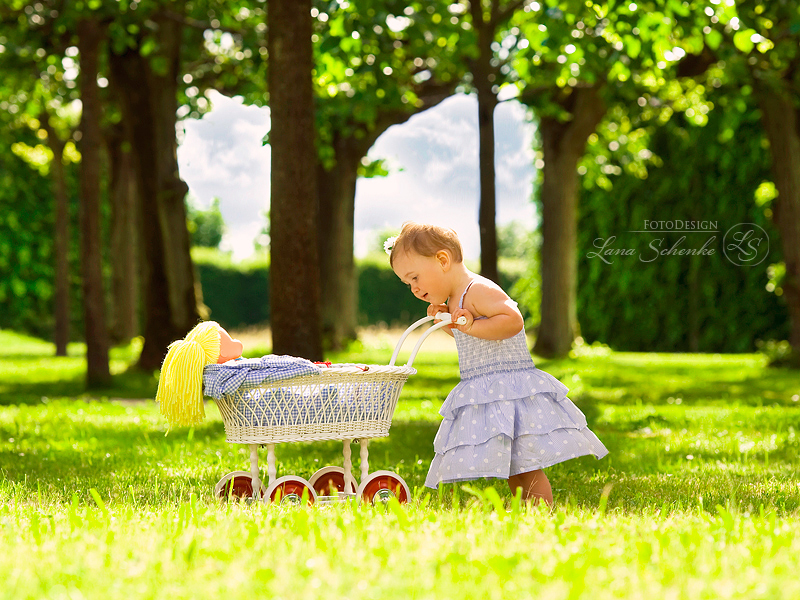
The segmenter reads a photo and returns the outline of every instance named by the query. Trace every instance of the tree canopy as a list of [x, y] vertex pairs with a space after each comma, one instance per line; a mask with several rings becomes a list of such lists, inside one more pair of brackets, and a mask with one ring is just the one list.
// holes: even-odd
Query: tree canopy
[[[800, 68], [800, 8], [789, 0], [763, 0], [527, 1], [353, 0], [307, 4], [312, 60], [307, 72], [313, 94], [315, 180], [313, 207], [319, 211], [318, 251], [323, 303], [321, 327], [336, 341], [354, 334], [355, 271], [352, 260], [355, 181], [360, 176], [380, 175], [383, 166], [364, 157], [384, 130], [460, 91], [477, 94], [489, 111], [502, 99], [518, 98], [538, 125], [535, 165], [541, 172], [536, 199], [543, 219], [540, 255], [529, 260], [542, 270], [537, 352], [561, 356], [579, 333], [577, 291], [581, 232], [594, 230], [580, 220], [583, 197], [600, 223], [599, 204], [617, 202], [616, 194], [666, 167], [688, 138], [718, 159], [706, 167], [735, 172], [737, 157], [769, 152], [770, 174], [751, 168], [758, 192], [740, 200], [759, 209], [775, 225], [776, 251], [759, 271], [767, 294], [778, 294], [789, 309], [791, 343], [800, 348]], [[206, 90], [242, 96], [248, 104], [269, 105], [281, 74], [272, 73], [265, 0], [163, 0], [122, 2], [99, 0], [7, 0], [0, 9], [0, 113], [4, 212], [0, 220], [6, 234], [0, 241], [0, 298], [13, 299], [15, 315], [8, 323], [44, 333], [56, 323], [81, 322], [68, 298], [89, 302], [74, 282], [95, 254], [104, 262], [92, 272], [122, 280], [121, 248], [136, 248], [138, 267], [127, 260], [126, 274], [141, 271], [142, 289], [113, 287], [114, 308], [131, 295], [143, 304], [145, 346], [140, 365], [155, 369], [167, 343], [204, 315], [189, 252], [190, 243], [218, 246], [222, 224], [218, 205], [207, 212], [186, 212], [186, 190], [175, 161], [177, 121], [200, 116], [210, 108]], [[79, 206], [88, 206], [94, 232], [77, 234]], [[751, 146], [736, 135], [761, 126], [763, 145]], [[97, 243], [79, 262], [76, 241], [89, 235]], [[682, 206], [673, 196], [691, 193], [677, 184], [663, 195], [665, 203]], [[742, 215], [738, 207], [719, 201], [719, 210]], [[696, 129], [713, 123], [715, 135]], [[723, 145], [736, 145], [736, 151], [718, 152]], [[494, 186], [492, 175], [481, 189]]]

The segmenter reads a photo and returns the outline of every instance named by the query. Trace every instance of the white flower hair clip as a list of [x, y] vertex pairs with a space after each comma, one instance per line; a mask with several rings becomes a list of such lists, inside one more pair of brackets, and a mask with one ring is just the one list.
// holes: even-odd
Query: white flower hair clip
[[397, 236], [392, 236], [387, 239], [384, 243], [384, 249], [387, 255], [391, 255], [393, 248], [397, 238]]

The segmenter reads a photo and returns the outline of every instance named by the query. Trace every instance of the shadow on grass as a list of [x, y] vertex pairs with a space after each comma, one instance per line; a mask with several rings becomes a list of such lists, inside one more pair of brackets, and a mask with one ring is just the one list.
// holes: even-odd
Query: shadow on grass
[[[800, 395], [800, 373], [781, 369], [765, 369], [749, 359], [716, 362], [706, 357], [695, 367], [669, 357], [650, 365], [645, 357], [538, 361], [536, 366], [560, 378], [570, 389], [569, 396], [586, 415], [589, 425], [611, 452], [607, 458], [581, 457], [546, 469], [557, 502], [596, 509], [604, 489], [608, 491], [608, 509], [628, 512], [708, 508], [733, 502], [747, 510], [763, 506], [786, 513], [800, 510], [800, 441], [794, 432], [800, 430], [800, 406], [791, 396]], [[149, 407], [145, 410], [108, 404], [109, 409], [85, 415], [70, 402], [59, 403], [56, 411], [23, 405], [40, 405], [43, 398], [154, 398], [157, 380], [154, 374], [129, 371], [115, 376], [111, 388], [86, 392], [82, 364], [73, 357], [64, 361], [20, 353], [0, 370], [11, 374], [0, 385], [0, 406], [20, 405], [18, 415], [0, 424], [0, 492], [4, 481], [23, 497], [40, 494], [67, 503], [76, 490], [84, 498], [93, 487], [105, 498], [134, 498], [153, 507], [174, 501], [192, 491], [209, 500], [216, 480], [231, 471], [249, 468], [247, 447], [226, 443], [222, 422], [213, 419], [192, 430], [178, 429], [164, 437], [165, 426]], [[433, 455], [433, 440], [439, 424], [434, 412], [458, 381], [458, 365], [450, 358], [440, 363], [428, 357], [414, 366], [419, 370], [404, 387], [401, 401], [431, 400], [431, 413], [415, 413], [414, 420], [395, 419], [389, 437], [370, 441], [369, 472], [384, 468], [401, 474], [417, 496], [424, 494], [423, 484]], [[341, 441], [281, 444], [276, 449], [278, 474], [308, 477], [322, 466], [343, 464]], [[429, 494], [440, 506], [463, 505], [471, 497], [457, 485], [444, 485]], [[505, 480], [480, 480], [468, 484], [480, 490], [493, 485], [507, 501], [511, 497]], [[359, 447], [352, 445], [354, 472], [360, 479]], [[375, 364], [386, 364], [386, 353], [374, 353]], [[266, 473], [266, 451], [261, 452], [262, 475]], [[346, 359], [367, 362], [361, 354]]]
[[[145, 372], [132, 368], [126, 371], [112, 376], [111, 386], [86, 389], [86, 373], [82, 371], [69, 373], [65, 372], [57, 373], [48, 380], [43, 375], [40, 379], [21, 382], [10, 382], [0, 383], [0, 406], [17, 405], [32, 405], [41, 403], [43, 398], [74, 398], [78, 399], [131, 398], [155, 398], [158, 381], [157, 374]], [[31, 360], [30, 369], [36, 369], [35, 361]], [[25, 368], [25, 360], [17, 360]]]
[[574, 391], [599, 402], [618, 405], [645, 404], [667, 404], [675, 402], [688, 405], [728, 403], [732, 402], [754, 406], [767, 406], [772, 405], [791, 406], [800, 403], [800, 371], [759, 366], [743, 357], [741, 364], [731, 360], [717, 364], [704, 355], [698, 355], [699, 365], [656, 361], [652, 364], [643, 359], [639, 364], [631, 364], [629, 357], [613, 355], [596, 360], [576, 359], [539, 362], [537, 366], [557, 377]]
[[[247, 446], [226, 443], [222, 422], [213, 421], [191, 430], [175, 430], [165, 437], [163, 427], [106, 419], [104, 423], [46, 421], [29, 432], [14, 424], [0, 426], [0, 440], [14, 439], [15, 443], [0, 450], [0, 474], [24, 496], [42, 494], [58, 501], [68, 501], [75, 490], [88, 499], [87, 490], [95, 487], [104, 498], [136, 497], [138, 502], [150, 505], [169, 503], [192, 492], [209, 499], [215, 482], [227, 472], [250, 468]], [[604, 489], [609, 492], [608, 509], [626, 512], [714, 509], [715, 505], [733, 503], [745, 510], [757, 510], [760, 506], [786, 513], [800, 510], [800, 482], [797, 475], [798, 442], [791, 436], [778, 439], [772, 450], [741, 454], [736, 443], [724, 443], [704, 449], [691, 447], [691, 434], [685, 445], [675, 443], [666, 451], [663, 437], [631, 437], [630, 426], [675, 425], [673, 420], [662, 417], [624, 423], [622, 429], [604, 425], [595, 431], [611, 453], [606, 458], [582, 457], [546, 469], [557, 502], [592, 509], [598, 506]], [[388, 437], [370, 441], [369, 472], [384, 468], [399, 473], [418, 497], [428, 491], [435, 505], [447, 506], [466, 504], [472, 498], [457, 485], [442, 485], [438, 491], [422, 488], [433, 453], [433, 441], [438, 425], [428, 421], [395, 422]], [[321, 466], [342, 464], [342, 443], [338, 441], [278, 444], [276, 448], [278, 475], [296, 475], [307, 478]], [[504, 480], [477, 480], [468, 484], [480, 490], [493, 485], [507, 501], [511, 494]], [[360, 480], [359, 447], [352, 444], [353, 472]], [[260, 453], [262, 476], [266, 477], [266, 451]], [[687, 421], [696, 437], [703, 434], [695, 422]]]
[[63, 422], [44, 420], [38, 425], [17, 422], [0, 425], [0, 468], [0, 490], [5, 482], [25, 497], [36, 498], [38, 494], [57, 502], [68, 502], [74, 492], [84, 499], [89, 499], [88, 491], [95, 487], [104, 498], [120, 498], [132, 496], [147, 504], [164, 503], [163, 490], [180, 490], [184, 500], [186, 490], [209, 496], [217, 480], [224, 454], [235, 454], [225, 447], [222, 422], [210, 422], [192, 430], [175, 430], [165, 437], [163, 425], [155, 423], [151, 426], [127, 420], [120, 408], [121, 415], [113, 415], [101, 424], [65, 418]]

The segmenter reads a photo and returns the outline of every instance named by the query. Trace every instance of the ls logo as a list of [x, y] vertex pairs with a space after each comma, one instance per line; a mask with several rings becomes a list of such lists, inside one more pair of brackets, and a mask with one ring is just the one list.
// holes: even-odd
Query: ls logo
[[723, 251], [726, 257], [734, 264], [738, 266], [754, 266], [760, 264], [766, 257], [769, 252], [769, 239], [765, 230], [753, 223], [740, 223], [730, 228], [726, 233], [723, 240]]

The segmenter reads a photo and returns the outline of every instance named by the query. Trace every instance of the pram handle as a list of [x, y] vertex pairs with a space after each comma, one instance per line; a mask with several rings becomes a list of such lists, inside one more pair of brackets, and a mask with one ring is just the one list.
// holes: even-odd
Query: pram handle
[[[410, 333], [424, 323], [437, 319], [442, 320], [428, 329], [420, 338], [412, 351], [406, 366], [411, 367], [416, 356], [422, 344], [431, 333], [448, 325], [452, 322], [450, 313], [438, 312], [435, 317], [431, 316], [427, 316], [417, 321], [407, 328], [398, 342], [391, 358], [389, 365], [394, 366], [403, 344]], [[466, 318], [462, 316], [455, 322], [461, 325], [466, 324]]]
[[[435, 315], [434, 320], [438, 319], [442, 321], [446, 324], [450, 324], [452, 321], [452, 316], [450, 313], [440, 312]], [[462, 316], [456, 320], [456, 324], [461, 325], [465, 325], [467, 321], [466, 317]]]

